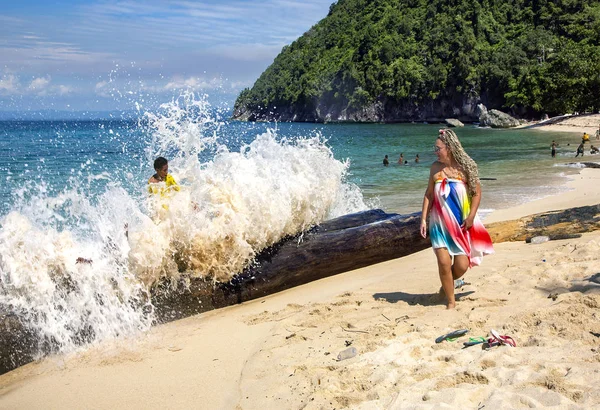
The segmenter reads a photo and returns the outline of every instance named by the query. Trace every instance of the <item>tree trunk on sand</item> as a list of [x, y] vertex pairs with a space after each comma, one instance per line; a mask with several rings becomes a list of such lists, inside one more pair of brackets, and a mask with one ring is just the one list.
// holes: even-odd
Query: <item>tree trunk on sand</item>
[[288, 238], [259, 254], [254, 263], [227, 283], [218, 283], [208, 282], [202, 279], [192, 278], [188, 284], [180, 284], [175, 291], [167, 285], [160, 285], [153, 293], [153, 302], [159, 322], [169, 321], [205, 311], [232, 305], [278, 292], [293, 287], [340, 273], [414, 253], [430, 246], [429, 239], [423, 239], [420, 234], [420, 213], [408, 215], [387, 214], [380, 210], [374, 210], [356, 214], [348, 215], [326, 222], [299, 236]]
[[600, 230], [600, 204], [598, 205], [586, 206], [537, 214], [514, 220], [494, 223], [487, 226], [488, 231], [494, 243], [510, 241], [523, 241], [536, 236], [547, 236], [553, 239], [558, 239], [565, 238], [571, 235]]
[[[346, 216], [328, 221], [299, 237], [289, 238], [262, 252], [253, 265], [227, 283], [214, 283], [195, 278], [187, 285], [180, 284], [177, 290], [160, 286], [153, 292], [158, 321], [164, 322], [254, 299], [340, 273], [415, 253], [430, 246], [429, 238], [423, 239], [420, 234], [420, 212], [409, 215], [385, 214], [381, 209]], [[531, 237], [544, 235], [554, 239], [565, 239], [569, 235], [600, 230], [600, 205], [595, 205], [533, 215], [516, 220], [491, 224], [487, 227], [494, 243], [509, 241], [524, 241]]]
[[4, 307], [0, 306], [0, 375], [22, 365], [33, 361], [40, 352], [37, 339], [32, 331], [23, 323], [21, 318], [17, 315], [4, 309]]

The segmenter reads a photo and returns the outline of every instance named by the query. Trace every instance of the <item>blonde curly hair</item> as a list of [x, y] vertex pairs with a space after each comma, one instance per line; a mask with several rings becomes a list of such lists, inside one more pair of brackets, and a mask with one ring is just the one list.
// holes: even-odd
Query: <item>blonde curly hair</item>
[[474, 160], [466, 153], [454, 131], [447, 129], [440, 129], [438, 139], [440, 140], [445, 144], [455, 161], [461, 166], [465, 173], [467, 178], [467, 190], [470, 196], [475, 196], [478, 183], [479, 185], [478, 167]]

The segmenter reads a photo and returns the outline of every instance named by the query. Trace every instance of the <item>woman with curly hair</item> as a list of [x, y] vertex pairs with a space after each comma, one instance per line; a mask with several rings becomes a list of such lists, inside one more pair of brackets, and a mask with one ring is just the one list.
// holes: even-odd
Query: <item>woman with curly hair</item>
[[464, 150], [455, 133], [448, 129], [441, 129], [433, 149], [438, 159], [431, 167], [429, 181], [424, 197], [420, 230], [423, 237], [427, 237], [427, 215], [430, 221], [429, 232], [433, 248], [437, 259], [442, 290], [447, 299], [447, 309], [455, 308], [454, 281], [462, 277], [468, 268], [480, 264], [483, 256], [494, 252], [490, 236], [477, 216], [477, 212], [481, 199], [481, 190], [477, 165]]

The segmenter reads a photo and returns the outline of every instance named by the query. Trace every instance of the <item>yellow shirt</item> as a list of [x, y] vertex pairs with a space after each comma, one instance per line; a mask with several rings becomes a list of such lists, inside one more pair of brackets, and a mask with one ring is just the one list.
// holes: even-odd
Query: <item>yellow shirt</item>
[[165, 184], [163, 187], [161, 183], [149, 183], [148, 192], [152, 194], [160, 194], [161, 197], [164, 198], [169, 196], [170, 192], [175, 191], [180, 191], [180, 188], [174, 179], [169, 173], [164, 180]]

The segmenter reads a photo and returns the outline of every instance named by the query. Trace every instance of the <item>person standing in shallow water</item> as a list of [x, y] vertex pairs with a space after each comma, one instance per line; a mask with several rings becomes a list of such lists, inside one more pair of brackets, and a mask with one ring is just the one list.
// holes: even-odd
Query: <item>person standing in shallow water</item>
[[383, 160], [383, 164], [384, 166], [388, 166], [389, 164], [388, 154], [387, 156], [386, 154]]
[[427, 216], [429, 216], [429, 233], [433, 249], [437, 259], [438, 269], [443, 292], [447, 299], [447, 309], [455, 308], [454, 281], [462, 277], [469, 267], [480, 265], [483, 256], [494, 252], [491, 238], [476, 214], [481, 200], [481, 188], [476, 164], [464, 150], [455, 133], [448, 129], [441, 129], [434, 145], [434, 151], [438, 160], [432, 164], [427, 188], [424, 196], [420, 229], [422, 237], [427, 238]]

